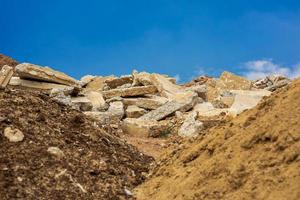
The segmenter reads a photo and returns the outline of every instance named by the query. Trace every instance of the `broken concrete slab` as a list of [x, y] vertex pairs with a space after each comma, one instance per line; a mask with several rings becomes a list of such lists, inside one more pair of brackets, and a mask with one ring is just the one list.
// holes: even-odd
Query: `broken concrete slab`
[[158, 120], [156, 121], [163, 119], [181, 109], [184, 105], [184, 104], [175, 101], [171, 101], [166, 103], [155, 110], [153, 110], [146, 114], [140, 117], [139, 119], [146, 120]]
[[124, 104], [120, 101], [114, 101], [116, 102], [111, 102], [109, 107], [108, 112], [111, 113], [112, 116], [120, 120], [121, 119], [122, 119], [125, 113], [124, 110]]
[[134, 105], [139, 107], [142, 108], [150, 110], [156, 109], [164, 104], [168, 102], [168, 99], [163, 97], [156, 96], [156, 97], [149, 96], [149, 98], [124, 98], [123, 101], [124, 105], [127, 106]]
[[184, 137], [194, 137], [198, 135], [203, 128], [204, 130], [204, 124], [201, 122], [197, 120], [197, 112], [190, 112], [186, 118], [185, 118], [184, 122], [178, 131], [178, 135]]
[[109, 76], [101, 77], [103, 76], [98, 76], [94, 78], [92, 79], [94, 80], [92, 80], [86, 85], [84, 90], [87, 91], [100, 91], [104, 90], [105, 86], [106, 86], [105, 81], [108, 80], [116, 78], [113, 76]]
[[208, 110], [205, 112], [198, 112], [198, 116], [203, 117], [211, 117], [220, 116], [220, 115], [224, 116], [229, 114], [229, 109], [227, 108], [215, 108], [212, 110]]
[[138, 107], [134, 105], [131, 105], [127, 107], [126, 112], [126, 117], [129, 118], [138, 118], [143, 115], [147, 112], [145, 109]]
[[79, 82], [81, 83], [79, 84], [83, 87], [87, 85], [89, 83], [95, 78], [98, 76], [88, 75], [86, 75], [82, 77]]
[[126, 75], [128, 76], [122, 76], [118, 78], [117, 77], [112, 79], [109, 79], [105, 80], [105, 84], [111, 89], [114, 89], [118, 87], [126, 84], [130, 84], [131, 85], [133, 81], [133, 77], [130, 75]]
[[211, 104], [213, 103], [207, 102], [202, 102], [204, 103], [200, 103], [194, 106], [196, 107], [193, 108], [193, 112], [204, 113], [206, 113], [207, 112], [215, 109], [213, 105]]
[[103, 95], [105, 99], [113, 98], [114, 97], [126, 97], [135, 96], [139, 96], [147, 94], [153, 94], [157, 92], [157, 88], [155, 86], [151, 85], [147, 86], [142, 86], [129, 88], [121, 89], [114, 89], [106, 91], [103, 91]]
[[182, 86], [176, 85], [168, 80], [168, 78], [162, 75], [158, 74], [151, 74], [150, 78], [151, 82], [157, 89], [161, 96], [166, 97], [170, 99], [174, 100], [174, 95], [181, 91], [183, 88]]
[[72, 107], [74, 107], [76, 109], [83, 111], [91, 111], [93, 107], [93, 105], [91, 101], [86, 97], [73, 97], [75, 98], [71, 98]]
[[120, 122], [124, 115], [124, 108], [123, 103], [119, 101], [120, 102], [112, 102], [108, 110], [104, 112], [94, 111], [90, 111], [84, 112], [86, 115], [91, 117], [96, 120], [101, 124], [116, 123]]
[[251, 88], [252, 82], [243, 77], [233, 74], [229, 72], [226, 71], [222, 73], [220, 77], [221, 82], [218, 82], [217, 88], [218, 87], [223, 89], [232, 90], [250, 90]]
[[232, 106], [230, 107], [229, 111], [230, 115], [235, 116], [241, 113], [245, 110], [250, 109], [256, 106], [264, 96], [268, 96], [272, 93], [270, 92], [265, 90], [253, 91], [247, 91], [235, 90], [230, 91], [235, 94], [236, 94], [234, 102]]
[[93, 106], [93, 111], [103, 111], [108, 109], [109, 107], [109, 106], [105, 101], [103, 97], [102, 93], [95, 91], [88, 91], [90, 92], [86, 92], [85, 95], [91, 102]]
[[35, 81], [29, 80], [21, 79], [18, 77], [12, 77], [9, 83], [9, 85], [16, 86], [24, 87], [29, 88], [45, 90], [49, 90], [49, 91], [55, 88], [60, 89], [65, 89], [65, 88], [69, 89], [73, 88], [73, 87], [60, 84], [51, 83]]
[[0, 88], [5, 88], [8, 84], [10, 81], [12, 77], [14, 72], [12, 67], [8, 66], [9, 65], [4, 65], [1, 70], [0, 73]]
[[28, 63], [23, 63], [16, 66], [16, 71], [18, 74], [20, 78], [25, 79], [35, 80], [53, 83], [56, 83], [71, 86], [78, 84], [78, 81], [77, 81], [73, 78], [61, 72], [52, 69], [48, 67], [43, 67], [36, 65]]
[[152, 75], [146, 72], [141, 72], [139, 73], [135, 70], [132, 72], [133, 80], [132, 86], [143, 86], [152, 85], [152, 84], [150, 77]]
[[184, 88], [184, 91], [191, 91], [197, 93], [199, 97], [200, 97], [204, 100], [206, 101], [207, 99], [207, 86], [205, 85], [195, 85], [188, 87]]
[[154, 120], [147, 120], [132, 118], [126, 118], [122, 123], [122, 129], [125, 134], [127, 134], [138, 137], [158, 137], [163, 131], [167, 129], [167, 125], [163, 125], [158, 122]]

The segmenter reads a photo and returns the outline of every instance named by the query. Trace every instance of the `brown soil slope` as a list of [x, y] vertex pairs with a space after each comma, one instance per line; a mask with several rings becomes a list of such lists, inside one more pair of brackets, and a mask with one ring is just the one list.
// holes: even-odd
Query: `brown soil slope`
[[14, 66], [18, 65], [18, 62], [9, 57], [2, 54], [0, 54], [0, 68], [1, 70], [4, 65], [8, 65], [12, 67], [16, 67]]
[[[0, 91], [0, 199], [88, 199], [127, 199], [125, 189], [130, 190], [144, 179], [143, 174], [148, 171], [148, 167], [152, 159], [140, 153], [133, 147], [126, 144], [117, 138], [106, 133], [97, 127], [93, 121], [89, 120], [80, 112], [61, 106], [50, 99], [46, 95], [36, 92], [16, 90]], [[25, 137], [23, 141], [14, 143], [8, 140], [3, 133], [6, 127], [16, 128], [22, 131]], [[57, 147], [63, 151], [64, 157], [60, 158], [47, 152], [49, 147]]]
[[233, 200], [237, 199], [292, 200], [296, 200], [300, 199], [300, 89], [300, 78], [287, 87], [280, 90], [251, 110], [246, 111], [230, 122], [212, 129], [202, 137], [191, 143], [185, 143], [176, 150], [167, 155], [160, 161], [147, 182], [136, 190], [138, 199], [155, 199], [159, 200], [170, 199], [192, 199], [196, 200], [223, 199]]

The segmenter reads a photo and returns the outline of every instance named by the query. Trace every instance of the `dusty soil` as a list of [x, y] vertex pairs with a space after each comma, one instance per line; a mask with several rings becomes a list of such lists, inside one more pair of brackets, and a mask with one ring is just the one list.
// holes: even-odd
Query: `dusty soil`
[[[130, 198], [130, 191], [136, 186], [142, 182], [150, 164], [154, 159], [141, 153], [134, 147], [125, 143], [118, 138], [109, 134], [97, 127], [96, 123], [86, 117], [80, 112], [61, 105], [50, 99], [44, 93], [13, 89], [0, 92], [0, 195], [0, 199], [104, 199], [125, 199]], [[25, 136], [23, 141], [14, 143], [9, 141], [4, 135], [3, 132], [6, 127], [21, 130]], [[47, 152], [49, 147], [57, 147], [63, 151], [63, 157], [54, 156]], [[126, 195], [125, 189], [128, 190]]]
[[16, 67], [14, 66], [18, 65], [18, 62], [9, 57], [2, 54], [0, 54], [0, 71], [4, 65], [8, 65], [12, 67]]
[[239, 199], [288, 200], [300, 200], [300, 79], [298, 79], [289, 86], [276, 91], [272, 96], [267, 98], [254, 108], [243, 113], [236, 118], [224, 124], [222, 124], [209, 130], [194, 141], [187, 141], [170, 150], [160, 159], [146, 182], [136, 189], [136, 193], [137, 199], [154, 199], [161, 200], [178, 199], [182, 200], [189, 199], [199, 200], [220, 199], [241, 200]]

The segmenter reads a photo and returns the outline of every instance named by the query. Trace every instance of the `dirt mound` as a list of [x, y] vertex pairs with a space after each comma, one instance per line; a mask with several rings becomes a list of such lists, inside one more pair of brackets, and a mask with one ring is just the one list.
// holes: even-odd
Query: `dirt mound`
[[138, 199], [228, 199], [262, 199], [266, 200], [283, 199], [293, 200], [300, 199], [300, 108], [299, 104], [300, 100], [300, 79], [294, 81], [291, 85], [278, 91], [251, 110], [246, 111], [236, 118], [229, 122], [209, 130], [206, 134], [194, 141], [181, 144], [177, 149], [173, 150], [169, 153], [160, 161], [147, 182], [137, 189], [137, 195]]
[[2, 54], [0, 54], [0, 71], [4, 65], [8, 65], [12, 67], [14, 67], [19, 64], [18, 62], [9, 57]]
[[[17, 90], [0, 91], [0, 199], [123, 199], [130, 198], [130, 190], [142, 181], [152, 159], [142, 154], [133, 147], [125, 143], [116, 137], [110, 135], [102, 130], [90, 119], [80, 112], [58, 104], [43, 93]], [[5, 133], [7, 127], [20, 130], [24, 135], [24, 140], [17, 142], [10, 142]]]

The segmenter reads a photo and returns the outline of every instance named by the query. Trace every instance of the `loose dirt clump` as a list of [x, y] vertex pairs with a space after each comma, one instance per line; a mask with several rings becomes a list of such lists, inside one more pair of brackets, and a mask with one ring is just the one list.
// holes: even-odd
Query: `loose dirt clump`
[[265, 99], [253, 109], [246, 111], [236, 118], [226, 123], [210, 129], [204, 135], [199, 137], [194, 141], [189, 141], [179, 145], [178, 148], [171, 150], [160, 160], [147, 181], [136, 190], [137, 199], [155, 199], [159, 200], [170, 199], [178, 199], [182, 200], [189, 199], [205, 200], [214, 199], [262, 199], [267, 200], [282, 199], [295, 200], [300, 199], [300, 81], [299, 78], [290, 85], [275, 92], [269, 97]]
[[[107, 133], [101, 129], [90, 119], [80, 112], [61, 105], [52, 100], [44, 93], [21, 90], [10, 90], [0, 91], [0, 199], [124, 199], [131, 198], [131, 190], [143, 181], [145, 172], [147, 173], [149, 164], [153, 161], [151, 157], [145, 156], [130, 145], [126, 144], [118, 138]], [[11, 135], [3, 134], [8, 126], [11, 133], [23, 134], [24, 138], [12, 141], [6, 138]]]

